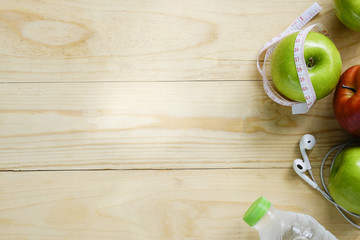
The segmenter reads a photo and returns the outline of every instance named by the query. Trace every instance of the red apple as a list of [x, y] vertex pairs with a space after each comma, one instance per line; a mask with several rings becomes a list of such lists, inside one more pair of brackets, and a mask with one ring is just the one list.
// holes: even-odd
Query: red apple
[[360, 137], [360, 65], [356, 65], [351, 67], [344, 72], [341, 76], [336, 88], [333, 100], [333, 109], [337, 120], [341, 127], [349, 133], [355, 136]]

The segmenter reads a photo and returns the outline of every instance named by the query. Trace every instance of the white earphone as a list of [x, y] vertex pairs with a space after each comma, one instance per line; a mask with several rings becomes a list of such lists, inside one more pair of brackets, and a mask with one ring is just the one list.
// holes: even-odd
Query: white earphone
[[319, 186], [306, 175], [305, 172], [309, 169], [307, 169], [306, 165], [303, 160], [299, 159], [295, 159], [293, 163], [293, 167], [295, 171], [300, 177], [314, 188], [317, 189]]
[[316, 141], [314, 136], [309, 134], [305, 134], [300, 140], [300, 144], [299, 142], [300, 147], [300, 151], [303, 158], [303, 160], [299, 159], [294, 160], [293, 165], [293, 167], [296, 173], [309, 184], [315, 189], [319, 188], [318, 184], [310, 179], [304, 172], [309, 171], [312, 176], [311, 169], [311, 165], [309, 159], [305, 150], [311, 150], [315, 145]]
[[305, 150], [310, 150], [315, 146], [316, 142], [315, 138], [313, 135], [307, 134], [303, 136], [302, 137], [300, 140], [300, 144], [299, 142], [300, 147], [300, 151], [307, 168], [307, 169], [311, 169], [311, 167], [310, 162]]
[[[322, 185], [324, 189], [323, 191], [317, 183], [313, 175], [310, 162], [306, 152], [306, 150], [311, 150], [314, 146], [316, 142], [314, 136], [309, 134], [305, 134], [300, 140], [300, 152], [304, 160], [298, 159], [294, 160], [293, 167], [296, 173], [305, 181], [315, 189], [319, 191], [328, 201], [334, 204], [337, 209], [347, 221], [360, 230], [360, 226], [355, 223], [344, 214], [344, 211], [354, 217], [360, 218], [360, 215], [352, 213], [338, 205], [333, 199], [330, 194], [327, 188], [323, 179], [323, 173], [322, 173], [325, 161], [328, 157], [334, 150], [339, 149], [338, 153], [346, 146], [352, 141], [339, 145], [333, 148], [327, 153], [322, 162], [320, 172]], [[306, 176], [306, 171], [309, 171], [310, 177]], [[334, 158], [338, 155], [336, 154]]]

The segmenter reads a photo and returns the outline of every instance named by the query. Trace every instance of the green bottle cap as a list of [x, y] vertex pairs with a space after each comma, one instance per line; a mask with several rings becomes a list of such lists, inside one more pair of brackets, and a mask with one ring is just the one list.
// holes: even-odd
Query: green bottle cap
[[264, 216], [271, 206], [271, 204], [269, 200], [264, 197], [260, 197], [249, 207], [244, 216], [243, 219], [248, 225], [252, 227]]

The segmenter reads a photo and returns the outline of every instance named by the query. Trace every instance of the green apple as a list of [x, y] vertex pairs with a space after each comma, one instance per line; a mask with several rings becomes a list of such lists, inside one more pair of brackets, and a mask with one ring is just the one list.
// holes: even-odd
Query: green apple
[[341, 151], [335, 159], [329, 176], [329, 182], [328, 187], [330, 194], [337, 204], [338, 204], [347, 210], [353, 213], [360, 214], [360, 144], [356, 145], [350, 146]]
[[[328, 95], [336, 86], [339, 80], [341, 73], [341, 58], [339, 52], [333, 42], [329, 38], [322, 34], [315, 32], [309, 32], [305, 40], [304, 47], [304, 54], [305, 60], [309, 74], [317, 99], [320, 99]], [[277, 46], [273, 53], [271, 60], [271, 73], [272, 79], [277, 90], [286, 97], [293, 100], [301, 102], [305, 102], [305, 100], [298, 77], [294, 59], [294, 50], [295, 40], [298, 33], [293, 33], [282, 40]]]
[[355, 31], [360, 31], [360, 1], [356, 0], [334, 0], [334, 5], [335, 13], [339, 20], [346, 26], [351, 29]]

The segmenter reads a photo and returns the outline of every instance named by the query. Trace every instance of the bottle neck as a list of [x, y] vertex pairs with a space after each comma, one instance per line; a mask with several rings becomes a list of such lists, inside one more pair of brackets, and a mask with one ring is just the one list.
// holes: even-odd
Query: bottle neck
[[253, 228], [257, 229], [257, 230], [266, 228], [266, 227], [271, 225], [271, 224], [275, 218], [277, 210], [271, 206], [267, 212], [265, 214], [253, 227]]

